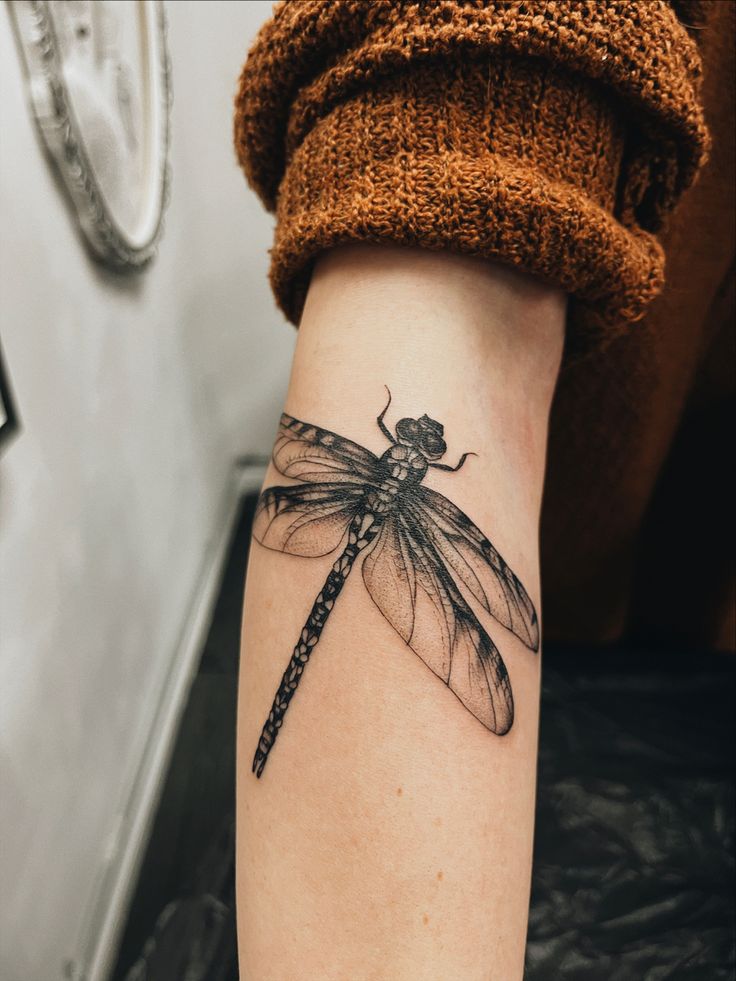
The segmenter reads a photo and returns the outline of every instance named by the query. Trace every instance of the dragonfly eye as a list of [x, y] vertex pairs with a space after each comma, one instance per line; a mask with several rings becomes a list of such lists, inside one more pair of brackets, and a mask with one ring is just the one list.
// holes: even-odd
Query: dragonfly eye
[[423, 431], [429, 431], [438, 436], [442, 437], [444, 433], [444, 428], [442, 424], [431, 418], [425, 414], [419, 418], [418, 423]]
[[416, 444], [420, 438], [422, 430], [418, 421], [411, 418], [403, 418], [398, 421], [395, 428], [397, 438], [401, 442], [410, 445]]
[[418, 447], [425, 457], [432, 460], [436, 460], [443, 456], [447, 449], [445, 441], [439, 436], [434, 433], [427, 433], [423, 433], [418, 442]]

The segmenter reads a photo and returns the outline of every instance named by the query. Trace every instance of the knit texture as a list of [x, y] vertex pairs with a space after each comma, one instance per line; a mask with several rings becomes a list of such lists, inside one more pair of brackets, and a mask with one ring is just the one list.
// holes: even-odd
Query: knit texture
[[485, 256], [526, 270], [570, 293], [573, 342], [579, 347], [641, 317], [664, 283], [664, 255], [656, 234], [705, 159], [708, 137], [699, 100], [701, 65], [695, 41], [705, 6], [695, 2], [673, 5], [661, 2], [519, 2], [303, 0], [278, 4], [257, 38], [242, 73], [236, 102], [235, 139], [239, 159], [253, 188], [277, 217], [270, 276], [277, 302], [287, 317], [298, 325], [315, 257], [323, 250], [348, 241], [389, 241]]

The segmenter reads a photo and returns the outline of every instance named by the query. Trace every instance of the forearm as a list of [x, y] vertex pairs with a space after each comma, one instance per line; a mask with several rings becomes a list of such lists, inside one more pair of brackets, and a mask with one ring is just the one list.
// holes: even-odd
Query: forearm
[[[565, 305], [561, 294], [481, 260], [390, 247], [350, 246], [326, 255], [316, 268], [301, 324], [285, 411], [291, 416], [348, 438], [380, 457], [390, 446], [397, 419], [427, 415], [443, 424], [447, 453], [434, 462], [454, 466], [465, 452], [474, 452], [454, 474], [431, 466], [419, 482], [449, 500], [482, 531], [519, 579], [521, 594], [514, 611], [510, 577], [483, 609], [483, 594], [445, 560], [442, 574], [432, 571], [443, 555], [427, 545], [443, 520], [412, 533], [418, 505], [402, 505], [407, 485], [398, 479], [395, 499], [382, 506], [374, 491], [355, 498], [353, 513], [368, 514], [376, 540], [351, 557], [351, 572], [316, 635], [298, 687], [258, 781], [250, 767], [272, 699], [315, 601], [340, 550], [324, 558], [299, 557], [254, 543], [248, 570], [238, 737], [238, 898], [241, 971], [245, 981], [290, 981], [294, 979], [507, 979], [521, 977], [531, 866], [540, 664], [523, 595], [539, 610], [537, 535], [549, 408], [561, 354]], [[460, 676], [474, 643], [486, 667], [476, 678]], [[386, 385], [394, 398], [384, 421], [392, 436], [384, 436], [375, 420], [386, 401]], [[513, 694], [513, 726], [503, 719], [504, 684]], [[294, 485], [271, 466], [267, 484]], [[483, 679], [489, 679], [489, 705], [479, 703]], [[509, 683], [499, 683], [498, 656], [508, 669]], [[403, 605], [410, 594], [415, 602], [410, 625]], [[386, 585], [387, 570], [403, 569], [394, 584]], [[391, 546], [400, 559], [387, 566]], [[432, 582], [441, 596], [430, 599]]]

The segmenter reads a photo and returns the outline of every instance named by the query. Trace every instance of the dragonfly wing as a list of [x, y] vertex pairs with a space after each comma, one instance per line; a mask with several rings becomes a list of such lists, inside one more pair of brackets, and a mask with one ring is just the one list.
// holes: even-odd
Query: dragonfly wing
[[534, 606], [524, 586], [493, 545], [469, 518], [445, 497], [427, 487], [421, 486], [413, 490], [412, 500], [407, 502], [407, 514], [412, 522], [419, 526], [449, 567], [470, 592], [495, 619], [514, 633], [527, 646], [536, 652], [539, 648], [539, 624]]
[[325, 555], [333, 551], [342, 540], [360, 502], [363, 491], [361, 487], [336, 482], [331, 483], [272, 486], [263, 491], [257, 504], [253, 524], [253, 537], [264, 547], [294, 555], [313, 557]]
[[495, 733], [503, 735], [511, 728], [514, 714], [512, 692], [507, 670], [497, 649], [463, 598], [439, 555], [421, 527], [411, 527], [404, 517], [392, 516], [387, 519], [374, 546], [363, 562], [362, 575], [370, 596], [383, 615], [405, 642], [453, 692], [463, 704], [482, 724]]
[[334, 433], [283, 414], [281, 420], [272, 456], [273, 464], [282, 475], [304, 482], [315, 483], [329, 482], [364, 483], [374, 477], [378, 457], [364, 447]]

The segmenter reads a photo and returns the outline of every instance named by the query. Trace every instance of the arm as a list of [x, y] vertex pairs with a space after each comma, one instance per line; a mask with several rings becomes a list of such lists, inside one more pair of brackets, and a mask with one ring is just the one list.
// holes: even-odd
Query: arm
[[[533, 824], [540, 659], [509, 631], [471, 602], [509, 669], [516, 719], [508, 735], [496, 736], [475, 718], [390, 626], [373, 603], [357, 568], [347, 580], [307, 668], [261, 780], [251, 773], [251, 761], [266, 714], [303, 624], [335, 557], [302, 559], [253, 544], [248, 574], [239, 710], [237, 899], [241, 973], [247, 981], [367, 978], [415, 981], [521, 977], [529, 895]], [[548, 415], [562, 349], [565, 302], [562, 293], [483, 260], [411, 249], [357, 245], [336, 249], [319, 259], [301, 323], [285, 411], [345, 436], [380, 455], [391, 445], [375, 423], [389, 386], [395, 399], [382, 421], [392, 432], [398, 417], [428, 414], [443, 423], [449, 464], [474, 451], [455, 474], [430, 469], [423, 483], [451, 500], [481, 528], [521, 580], [539, 611], [537, 537]], [[265, 482], [288, 484], [271, 466]]]

